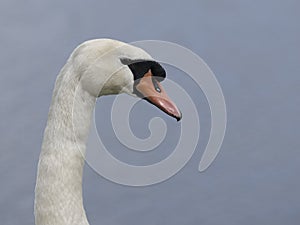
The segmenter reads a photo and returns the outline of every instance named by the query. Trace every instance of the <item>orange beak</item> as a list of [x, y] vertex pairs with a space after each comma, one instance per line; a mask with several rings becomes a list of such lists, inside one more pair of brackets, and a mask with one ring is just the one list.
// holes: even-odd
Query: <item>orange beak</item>
[[147, 101], [156, 106], [163, 111], [169, 115], [175, 118], [176, 118], [178, 122], [182, 117], [181, 113], [177, 107], [173, 102], [168, 96], [165, 91], [161, 85], [155, 78], [152, 73], [150, 68], [150, 70], [139, 80], [139, 82], [136, 86], [137, 91], [141, 93], [142, 95]]

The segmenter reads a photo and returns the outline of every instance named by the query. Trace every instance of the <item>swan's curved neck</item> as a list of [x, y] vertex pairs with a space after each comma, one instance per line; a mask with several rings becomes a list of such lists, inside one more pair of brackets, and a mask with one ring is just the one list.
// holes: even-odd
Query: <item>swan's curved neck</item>
[[74, 74], [73, 68], [71, 63], [67, 63], [61, 72], [57, 79], [49, 112], [47, 125], [45, 130], [38, 170], [35, 194], [35, 217], [36, 225], [88, 225], [88, 223], [83, 206], [82, 191], [82, 177], [84, 162], [85, 146], [89, 131], [90, 124], [96, 99], [83, 89], [80, 83], [80, 77]]

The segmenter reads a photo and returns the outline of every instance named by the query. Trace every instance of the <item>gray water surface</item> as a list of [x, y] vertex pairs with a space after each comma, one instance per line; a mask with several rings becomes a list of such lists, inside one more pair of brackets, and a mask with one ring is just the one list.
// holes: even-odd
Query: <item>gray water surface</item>
[[[122, 225], [144, 224], [148, 225], [165, 224], [179, 225], [186, 224], [221, 225], [254, 225], [294, 225], [300, 222], [300, 184], [299, 177], [300, 165], [299, 140], [300, 34], [300, 2], [295, 0], [227, 1], [99, 1], [33, 1], [4, 0], [0, 2], [0, 71], [1, 134], [0, 169], [0, 225], [34, 224], [33, 204], [36, 169], [52, 91], [56, 76], [71, 52], [78, 44], [88, 39], [106, 37], [113, 38], [128, 42], [147, 39], [156, 39], [174, 42], [189, 48], [202, 57], [214, 72], [223, 90], [227, 105], [228, 121], [226, 136], [220, 153], [210, 168], [203, 173], [198, 173], [197, 168], [208, 137], [210, 126], [209, 110], [203, 93], [181, 72], [173, 68], [167, 68], [168, 76], [188, 88], [200, 111], [201, 129], [200, 143], [189, 163], [175, 176], [166, 182], [148, 187], [135, 188], [118, 185], [104, 179], [86, 165], [84, 173], [84, 204], [91, 224]], [[109, 109], [113, 97], [104, 97], [96, 106], [103, 114], [96, 117], [98, 130], [105, 131], [107, 144], [118, 157], [128, 160], [139, 159], [146, 163], [162, 159], [170, 153], [168, 149], [155, 151], [149, 158], [137, 156], [125, 149], [110, 136]], [[177, 126], [174, 121], [146, 103], [138, 106], [134, 112], [137, 116], [131, 127], [142, 137], [148, 137], [147, 124], [152, 115], [163, 117], [171, 128], [168, 133], [170, 137], [178, 135]]]

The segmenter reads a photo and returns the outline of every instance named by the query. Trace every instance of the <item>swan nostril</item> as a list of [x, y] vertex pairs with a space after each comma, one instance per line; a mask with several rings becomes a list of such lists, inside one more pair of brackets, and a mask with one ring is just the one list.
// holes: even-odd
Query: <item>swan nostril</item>
[[156, 91], [159, 93], [161, 93], [161, 89], [158, 84], [157, 80], [153, 77], [152, 78], [152, 82]]
[[160, 93], [161, 93], [161, 89], [159, 87], [155, 87], [155, 90]]

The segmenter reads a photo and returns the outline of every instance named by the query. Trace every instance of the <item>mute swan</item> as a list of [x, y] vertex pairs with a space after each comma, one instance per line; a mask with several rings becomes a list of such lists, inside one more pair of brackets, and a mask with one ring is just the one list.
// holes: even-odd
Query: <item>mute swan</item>
[[[104, 95], [126, 93], [133, 96], [143, 98], [179, 121], [181, 117], [181, 113], [166, 94], [160, 83], [165, 76], [165, 71], [160, 65], [152, 59], [150, 55], [141, 49], [119, 41], [107, 39], [98, 39], [84, 42], [75, 49], [60, 72], [56, 81], [44, 136], [38, 167], [35, 194], [34, 212], [36, 225], [89, 225], [83, 205], [82, 192], [82, 176], [84, 161], [83, 155], [91, 121], [96, 98]], [[73, 133], [73, 126], [77, 127], [77, 132]]]

